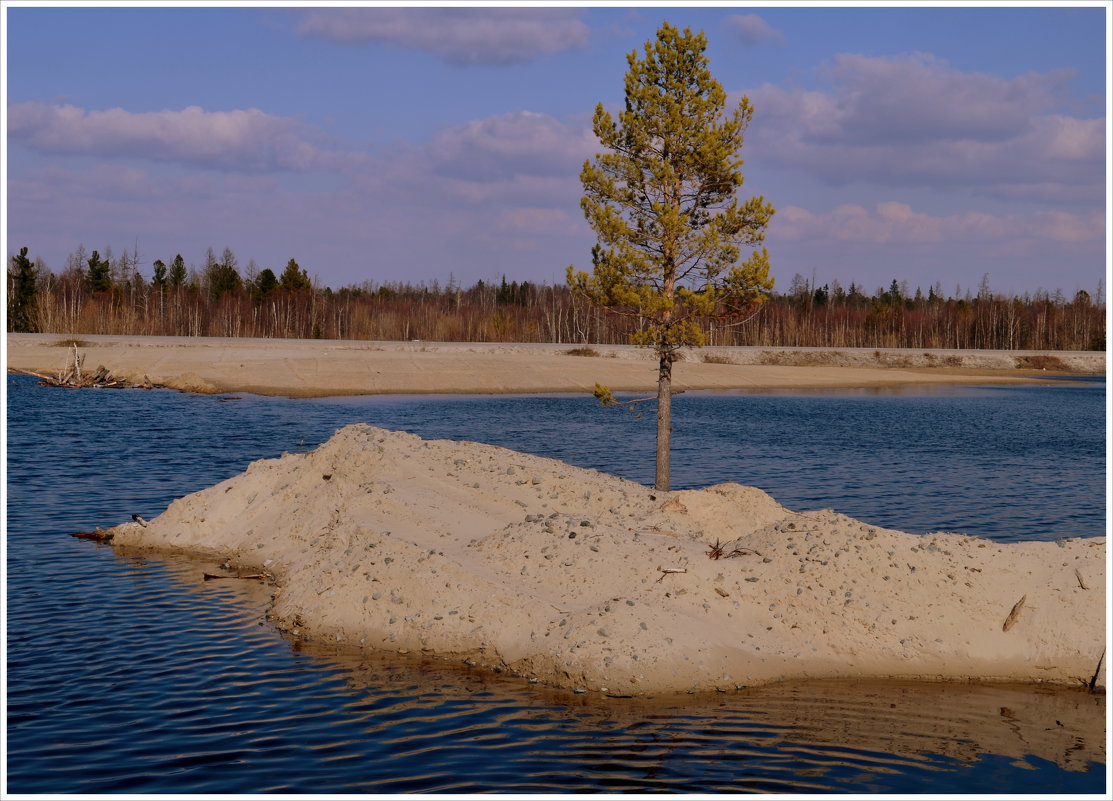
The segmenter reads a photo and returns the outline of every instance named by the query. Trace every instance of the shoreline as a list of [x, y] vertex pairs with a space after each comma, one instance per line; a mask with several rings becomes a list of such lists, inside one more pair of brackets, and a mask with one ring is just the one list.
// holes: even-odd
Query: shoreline
[[[73, 356], [68, 343], [76, 340], [89, 372], [102, 365], [115, 375], [140, 384], [146, 378], [166, 388], [208, 394], [236, 392], [304, 398], [352, 395], [399, 394], [513, 394], [591, 393], [597, 381], [617, 392], [644, 392], [656, 389], [657, 368], [651, 350], [628, 345], [395, 342], [323, 340], [249, 339], [47, 334], [7, 334], [6, 367], [54, 375]], [[923, 384], [1028, 384], [1045, 382], [1048, 377], [1105, 375], [1105, 352], [987, 351], [897, 349], [712, 347], [685, 350], [674, 368], [673, 390], [806, 390], [876, 388]]]
[[313, 451], [256, 461], [239, 475], [174, 501], [156, 518], [109, 528], [113, 547], [184, 554], [216, 561], [228, 575], [264, 573], [274, 594], [267, 618], [293, 639], [436, 657], [595, 697], [726, 691], [787, 681], [825, 678], [1003, 682], [1105, 687], [1105, 538], [1101, 535], [1050, 542], [1001, 543], [949, 532], [914, 535], [865, 523], [830, 510], [790, 511], [759, 489], [732, 484], [663, 493], [611, 475], [489, 445], [439, 440], [354, 423]]

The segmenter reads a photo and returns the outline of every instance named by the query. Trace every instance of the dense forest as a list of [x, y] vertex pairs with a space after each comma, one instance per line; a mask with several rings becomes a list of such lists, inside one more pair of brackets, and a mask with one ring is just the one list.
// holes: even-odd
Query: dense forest
[[[200, 267], [187, 266], [182, 256], [152, 262], [150, 278], [142, 276], [138, 253], [89, 252], [78, 246], [57, 274], [23, 249], [9, 260], [7, 293], [8, 331], [92, 334], [497, 342], [625, 343], [640, 321], [600, 310], [565, 287], [503, 280], [464, 287], [450, 279], [446, 284], [366, 283], [334, 289], [318, 285], [293, 258], [279, 274], [250, 262], [242, 268], [229, 248], [218, 257], [210, 247]], [[925, 290], [897, 281], [869, 292], [853, 283], [844, 288], [838, 281], [818, 286], [797, 273], [785, 292], [777, 292], [742, 320], [704, 320], [710, 344], [766, 346], [1074, 350], [1105, 350], [1105, 289], [1099, 285], [1094, 297], [1082, 289], [1069, 298], [1057, 291], [1008, 296], [992, 292], [987, 275], [974, 290], [957, 288], [946, 296], [938, 284]]]

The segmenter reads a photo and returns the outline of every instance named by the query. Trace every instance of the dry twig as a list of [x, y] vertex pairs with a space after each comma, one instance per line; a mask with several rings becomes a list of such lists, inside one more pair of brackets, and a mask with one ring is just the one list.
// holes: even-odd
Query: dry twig
[[1026, 600], [1026, 595], [1024, 595], [1012, 608], [1009, 614], [1005, 620], [1002, 627], [1002, 631], [1007, 632], [1014, 626], [1019, 616], [1019, 614]]

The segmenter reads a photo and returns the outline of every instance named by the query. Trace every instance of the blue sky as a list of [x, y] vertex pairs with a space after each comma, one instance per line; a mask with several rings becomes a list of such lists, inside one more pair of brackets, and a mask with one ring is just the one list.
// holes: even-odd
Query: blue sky
[[766, 237], [778, 290], [787, 290], [794, 274], [874, 289], [896, 279], [914, 286], [975, 289], [985, 273], [996, 291], [1094, 290], [1107, 273], [1107, 4], [1072, 7], [767, 7], [740, 3], [697, 8], [660, 6], [424, 8], [166, 7], [6, 7], [7, 106], [6, 251], [24, 246], [58, 272], [75, 247], [139, 251], [146, 276], [155, 258], [201, 264], [206, 248], [234, 250], [240, 265], [279, 270], [293, 257], [323, 284], [498, 280], [562, 281], [567, 264], [588, 269], [593, 236], [579, 209], [581, 164], [599, 150], [589, 123], [596, 103], [621, 108], [626, 54], [650, 40], [662, 21], [706, 31], [712, 72], [734, 100], [746, 94], [756, 109], [744, 146], [745, 195], [762, 194], [778, 209]]

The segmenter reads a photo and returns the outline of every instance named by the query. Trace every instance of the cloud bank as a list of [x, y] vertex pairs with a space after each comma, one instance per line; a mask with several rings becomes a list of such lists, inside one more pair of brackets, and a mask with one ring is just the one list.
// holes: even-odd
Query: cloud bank
[[[200, 253], [212, 241], [233, 243], [266, 266], [279, 266], [292, 255], [327, 273], [334, 286], [371, 277], [406, 280], [416, 265], [466, 281], [507, 274], [559, 281], [567, 263], [585, 264], [593, 238], [579, 211], [579, 166], [601, 149], [585, 116], [563, 119], [527, 109], [472, 119], [382, 153], [329, 151], [318, 128], [256, 109], [132, 112], [30, 102], [9, 107], [9, 145], [45, 154], [100, 157], [95, 168], [78, 161], [16, 172], [9, 179], [10, 229], [35, 232], [39, 240], [94, 243], [132, 240], [137, 230], [175, 244], [169, 249]], [[1100, 266], [1104, 239], [1105, 120], [1071, 115], [1065, 73], [1029, 74], [1009, 79], [960, 72], [929, 56], [898, 58], [838, 57], [821, 69], [818, 89], [763, 86], [748, 93], [757, 108], [743, 154], [749, 163], [769, 170], [765, 182], [780, 170], [800, 170], [831, 185], [863, 184], [870, 189], [846, 193], [845, 203], [811, 205], [803, 196], [778, 196], [775, 184], [764, 186], [778, 210], [767, 240], [781, 275], [801, 264], [818, 264], [838, 275], [853, 275], [875, 262], [909, 277], [919, 271], [946, 280], [964, 280], [971, 263], [996, 275], [1028, 263], [1033, 283], [1052, 258]], [[955, 206], [941, 213], [909, 199], [934, 186], [947, 191]], [[984, 198], [1026, 202], [1023, 206], [996, 207]], [[167, 171], [165, 164], [203, 168]]]
[[959, 71], [942, 61], [921, 53], [901, 58], [877, 58], [843, 54], [818, 71], [825, 88], [805, 90], [766, 85], [748, 92], [756, 110], [747, 145], [750, 158], [808, 172], [835, 186], [859, 181], [888, 186], [967, 188], [973, 193], [1004, 199], [1050, 200], [1056, 202], [1094, 202], [1104, 194], [1105, 118], [1082, 118], [1062, 113], [1072, 72], [1028, 73], [1011, 79]]
[[307, 13], [297, 28], [300, 35], [343, 44], [381, 43], [432, 53], [455, 65], [509, 66], [527, 63], [545, 55], [578, 48], [586, 43], [590, 29], [579, 18], [581, 12], [576, 9], [539, 8], [350, 8], [313, 10]]
[[842, 204], [828, 211], [816, 213], [797, 206], [788, 206], [778, 211], [774, 224], [777, 237], [786, 241], [820, 240], [873, 245], [891, 244], [900, 245], [926, 244], [955, 245], [990, 244], [1001, 241], [1040, 241], [1064, 243], [1096, 242], [1103, 240], [1105, 229], [1104, 216], [1099, 212], [1076, 214], [1058, 211], [1036, 211], [1024, 214], [993, 215], [980, 212], [935, 216], [914, 210], [909, 204], [895, 201], [883, 201], [870, 210], [858, 204]]
[[194, 105], [179, 111], [131, 112], [122, 109], [88, 110], [73, 106], [30, 102], [13, 105], [8, 110], [8, 136], [31, 149], [45, 154], [148, 159], [161, 162], [176, 162], [234, 172], [301, 171], [316, 169], [340, 169], [359, 156], [325, 151], [313, 144], [314, 131], [295, 120], [267, 114], [257, 109], [208, 111]]

